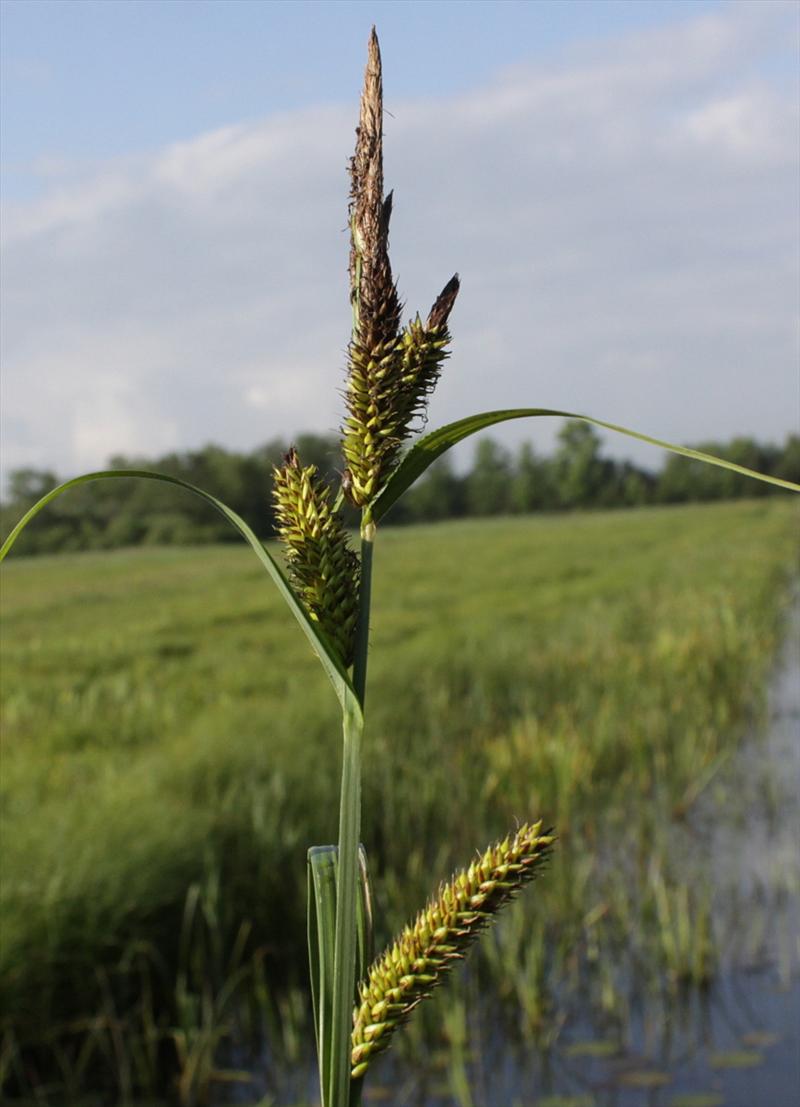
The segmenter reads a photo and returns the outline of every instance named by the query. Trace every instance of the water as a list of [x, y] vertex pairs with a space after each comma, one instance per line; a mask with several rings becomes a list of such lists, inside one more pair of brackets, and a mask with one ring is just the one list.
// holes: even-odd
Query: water
[[590, 1107], [796, 1107], [800, 1102], [800, 728], [800, 622], [796, 605], [790, 631], [769, 694], [769, 725], [766, 734], [747, 743], [715, 795], [699, 805], [685, 836], [690, 843], [708, 843], [697, 859], [700, 870], [713, 878], [712, 913], [720, 951], [720, 965], [709, 988], [679, 995], [641, 996], [626, 1026], [624, 1046], [604, 1041], [602, 1023], [575, 1018], [545, 1062], [533, 1065], [539, 1084], [524, 1076], [524, 1060], [518, 1066], [519, 1091], [514, 1088], [515, 1077], [475, 1095], [476, 1104], [558, 1104]]
[[[696, 806], [686, 824], [674, 828], [675, 845], [693, 885], [708, 894], [718, 960], [709, 986], [677, 988], [622, 966], [617, 984], [625, 993], [624, 1013], [605, 1011], [586, 993], [560, 997], [558, 1034], [546, 1050], [509, 1031], [507, 1013], [477, 998], [479, 985], [467, 975], [460, 985], [461, 1001], [450, 1004], [449, 1048], [424, 1059], [399, 1057], [396, 1049], [380, 1061], [365, 1088], [365, 1103], [401, 1107], [799, 1107], [800, 1099], [800, 685], [800, 606], [795, 605], [792, 625], [769, 692], [769, 727], [753, 737]], [[299, 1056], [272, 1103], [317, 1103], [313, 1058]], [[265, 1055], [255, 1067], [253, 1084], [236, 1099], [247, 1104], [276, 1089], [265, 1076], [271, 1067]]]

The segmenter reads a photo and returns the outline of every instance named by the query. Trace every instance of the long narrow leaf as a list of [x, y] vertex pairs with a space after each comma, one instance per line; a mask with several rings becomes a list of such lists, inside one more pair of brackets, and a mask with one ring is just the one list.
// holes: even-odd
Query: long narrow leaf
[[344, 1107], [348, 1103], [350, 1087], [352, 1014], [356, 982], [356, 961], [358, 949], [358, 891], [360, 862], [358, 854], [361, 812], [361, 744], [363, 732], [363, 716], [359, 708], [358, 713], [346, 709], [343, 715], [343, 756], [339, 832], [336, 925], [333, 994], [331, 1059], [326, 1102], [327, 1107]]
[[[311, 848], [308, 852], [308, 936], [310, 977], [321, 1086], [322, 1107], [328, 1107], [328, 1089], [331, 1067], [333, 981], [335, 956], [335, 920], [337, 893], [338, 847], [330, 845]], [[356, 977], [358, 982], [364, 980], [374, 957], [372, 893], [365, 850], [362, 844], [359, 848], [359, 885], [357, 903], [357, 954]], [[358, 1107], [362, 1085], [361, 1081], [351, 1085], [349, 1107]]]
[[374, 925], [372, 888], [365, 847], [360, 844], [359, 851], [359, 893], [357, 924], [357, 983], [365, 978], [369, 967], [374, 959]]
[[312, 847], [308, 852], [308, 927], [309, 965], [320, 1077], [322, 1107], [327, 1107], [327, 1088], [329, 1080], [331, 1049], [331, 1027], [335, 946], [336, 889], [337, 871], [337, 846]]
[[177, 477], [144, 470], [120, 469], [92, 472], [72, 479], [47, 492], [17, 523], [0, 548], [0, 562], [5, 558], [22, 530], [44, 507], [57, 497], [70, 489], [95, 480], [105, 479], [140, 478], [159, 481], [178, 486], [205, 500], [229, 521], [250, 546], [272, 579], [311, 644], [331, 682], [343, 708], [361, 713], [348, 676], [335, 650], [317, 624], [313, 622], [279, 566], [246, 522], [233, 510], [208, 492]]
[[379, 521], [402, 495], [435, 460], [458, 442], [490, 426], [510, 420], [532, 417], [560, 417], [579, 420], [616, 432], [689, 458], [734, 471], [743, 475], [799, 493], [800, 486], [790, 481], [756, 472], [738, 464], [695, 450], [667, 442], [618, 425], [577, 413], [543, 408], [523, 408], [492, 411], [474, 415], [446, 425], [426, 435], [413, 445], [374, 500], [372, 507], [373, 517]]
[[[359, 848], [359, 889], [357, 923], [357, 950], [355, 1003], [358, 1004], [359, 984], [367, 978], [369, 968], [374, 958], [374, 928], [372, 887], [365, 848], [362, 844]], [[360, 1107], [363, 1088], [363, 1080], [351, 1081], [350, 1085], [348, 1107]]]

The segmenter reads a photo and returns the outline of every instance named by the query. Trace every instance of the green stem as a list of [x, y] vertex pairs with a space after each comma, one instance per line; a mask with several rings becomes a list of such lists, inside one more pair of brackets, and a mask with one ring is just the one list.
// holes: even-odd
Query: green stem
[[360, 835], [360, 771], [362, 724], [351, 712], [346, 711], [343, 720], [344, 749], [341, 788], [338, 855], [337, 890], [331, 1032], [331, 1055], [330, 1077], [326, 1107], [347, 1107], [349, 1095], [352, 1016], [355, 987], [355, 969], [357, 926], [357, 852]]
[[[337, 893], [331, 1036], [331, 1068], [326, 1107], [347, 1107], [350, 1097], [350, 1067], [352, 1014], [355, 992], [355, 970], [357, 926], [358, 866], [361, 802], [361, 747], [363, 716], [346, 709], [343, 719], [344, 744], [340, 802]], [[372, 558], [375, 528], [366, 509], [362, 521], [362, 552], [359, 612], [353, 673], [353, 683], [362, 711], [365, 697], [371, 593]]]
[[361, 538], [361, 572], [359, 606], [359, 616], [356, 634], [353, 671], [353, 684], [363, 712], [365, 701], [369, 638], [369, 627], [371, 604], [372, 567], [375, 536], [375, 526], [366, 508], [362, 519]]

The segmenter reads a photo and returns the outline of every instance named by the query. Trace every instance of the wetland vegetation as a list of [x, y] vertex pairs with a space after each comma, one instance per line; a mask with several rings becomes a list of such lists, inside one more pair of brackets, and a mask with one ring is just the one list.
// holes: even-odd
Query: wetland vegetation
[[[592, 426], [569, 419], [560, 431], [556, 448], [548, 457], [527, 442], [513, 452], [494, 439], [483, 435], [465, 471], [456, 470], [443, 455], [391, 510], [392, 525], [430, 522], [444, 519], [596, 508], [634, 507], [785, 495], [781, 490], [738, 473], [667, 453], [658, 472], [606, 457], [600, 436]], [[101, 482], [71, 490], [70, 496], [55, 501], [19, 537], [16, 548], [21, 553], [58, 553], [148, 545], [193, 545], [235, 542], [238, 536], [222, 517], [209, 514], [206, 505], [192, 497], [176, 497], [174, 491], [154, 481]], [[271, 497], [264, 492], [273, 487], [273, 471], [286, 454], [290, 444], [278, 438], [246, 454], [215, 446], [152, 458], [114, 456], [108, 467], [145, 469], [169, 474], [209, 490], [249, 521], [261, 538], [276, 534], [276, 519]], [[800, 435], [789, 435], [780, 446], [746, 438], [697, 444], [699, 450], [767, 474], [800, 484]], [[23, 468], [9, 473], [6, 502], [0, 503], [0, 530], [6, 534], [37, 500], [61, 482], [54, 472]], [[300, 434], [293, 439], [299, 456], [315, 466], [326, 482], [335, 487], [340, 483], [342, 463], [338, 435]], [[345, 517], [352, 528], [358, 527], [358, 511], [345, 503]]]
[[[391, 1082], [400, 1102], [470, 1104], [476, 1034], [510, 1044], [524, 1060], [591, 1027], [590, 1043], [571, 1042], [597, 1064], [610, 1036], [619, 1050], [637, 1003], [673, 1012], [720, 978], [732, 928], [747, 958], [758, 954], [764, 919], [725, 917], [700, 859], [701, 846], [732, 807], [740, 815], [730, 832], [748, 837], [747, 805], [754, 797], [729, 774], [733, 753], [765, 713], [767, 679], [781, 639], [797, 553], [794, 504], [772, 498], [755, 502], [463, 522], [382, 531], [372, 622], [369, 741], [364, 764], [364, 833], [379, 899], [380, 939], [387, 939], [456, 863], [521, 819], [542, 814], [561, 839], [546, 880], [499, 925], [476, 959], [398, 1038], [395, 1058], [376, 1062], [377, 1091]], [[337, 714], [323, 676], [271, 586], [245, 550], [215, 546], [11, 560], [5, 569], [2, 956], [4, 1078], [9, 1092], [43, 1104], [110, 1102], [170, 1093], [181, 1102], [311, 1102], [315, 1093], [305, 963], [305, 847], [332, 838], [338, 796]], [[424, 1084], [403, 1091], [395, 1065], [412, 1055]], [[658, 1072], [626, 1069], [628, 1092], [658, 1087]], [[795, 972], [790, 937], [782, 971]], [[787, 868], [786, 896], [797, 891]]]

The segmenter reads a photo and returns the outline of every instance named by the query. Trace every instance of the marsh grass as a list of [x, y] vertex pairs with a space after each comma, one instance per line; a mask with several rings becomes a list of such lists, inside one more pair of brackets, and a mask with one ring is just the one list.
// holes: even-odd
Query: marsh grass
[[[99, 1086], [152, 1096], [174, 1072], [180, 1101], [194, 1104], [242, 1075], [243, 1057], [266, 1035], [269, 1049], [259, 1060], [276, 1090], [308, 1054], [310, 1025], [302, 964], [305, 850], [335, 820], [335, 710], [321, 674], [258, 570], [233, 548], [40, 558], [7, 566], [4, 647], [2, 962], [4, 1057], [12, 1085], [55, 1105]], [[397, 1040], [400, 1058], [441, 1048], [443, 1032], [457, 1044], [476, 981], [504, 999], [511, 1032], [541, 1041], [558, 1034], [560, 996], [578, 986], [594, 1006], [622, 1019], [627, 1000], [622, 978], [632, 970], [680, 986], [702, 983], [714, 969], [717, 935], [692, 872], [673, 853], [673, 829], [719, 776], [745, 727], [757, 718], [795, 554], [793, 504], [763, 502], [569, 517], [502, 520], [383, 532], [374, 606], [371, 747], [364, 778], [364, 816], [376, 886], [382, 941], [417, 910], [439, 878], [525, 811], [535, 810], [560, 827], [561, 843], [531, 911], [521, 903], [487, 942], [471, 976], [450, 981], [446, 1009], [434, 998]]]
[[[345, 466], [336, 492], [291, 448], [274, 471], [273, 496], [286, 563], [284, 568], [243, 518], [209, 492], [171, 474], [123, 468], [80, 475], [47, 492], [16, 523], [0, 548], [1, 561], [29, 522], [57, 496], [95, 480], [146, 480], [186, 491], [223, 516], [248, 545], [293, 616], [329, 680], [341, 711], [342, 741], [337, 844], [308, 848], [308, 951], [322, 1107], [359, 1107], [364, 1077], [376, 1048], [431, 990], [471, 934], [484, 929], [539, 862], [554, 840], [548, 835], [535, 843], [512, 833], [484, 854], [484, 864], [467, 866], [450, 887], [451, 899], [433, 900], [410, 932], [392, 945], [392, 961], [373, 960], [373, 895], [362, 847], [362, 764], [368, 663], [372, 625], [372, 571], [378, 522], [439, 456], [468, 437], [498, 423], [521, 418], [566, 417], [597, 426], [800, 493], [798, 485], [588, 415], [541, 407], [494, 410], [473, 414], [410, 441], [425, 422], [427, 403], [449, 354], [449, 319], [461, 285], [457, 274], [446, 283], [424, 321], [419, 314], [403, 326], [402, 307], [388, 255], [393, 193], [384, 194], [382, 64], [374, 26], [369, 39], [354, 154], [350, 162], [349, 273], [352, 326], [348, 347], [341, 445]], [[220, 1036], [215, 996], [189, 994], [183, 968], [172, 993], [179, 1025], [188, 1011], [198, 1033], [172, 1029], [167, 1036], [178, 1058], [180, 1097], [191, 1098], [197, 1071], [206, 1073]], [[673, 757], [672, 745], [644, 769], [651, 808], [661, 806], [659, 791]], [[342, 512], [346, 500], [361, 509], [359, 553], [350, 546]], [[666, 949], [685, 964], [688, 899]], [[272, 882], [273, 925], [291, 925], [281, 883]], [[140, 913], [143, 902], [126, 882], [115, 889], [114, 903]], [[185, 912], [180, 932], [177, 965], [186, 965], [194, 934]], [[405, 744], [421, 730], [415, 695], [409, 724], [394, 733]], [[117, 1053], [122, 1024], [112, 997], [107, 1027]], [[482, 759], [476, 750], [471, 761], [447, 766], [465, 783]], [[671, 917], [665, 888], [658, 884], [655, 898], [664, 928]], [[103, 913], [94, 900], [89, 907], [90, 929], [103, 934]], [[224, 848], [206, 869], [214, 881], [229, 863]], [[205, 807], [211, 839], [220, 809], [213, 795]], [[498, 658], [473, 667], [479, 684], [494, 672]], [[62, 982], [57, 970], [41, 983], [51, 998]], [[287, 835], [282, 817], [274, 826], [273, 850]], [[615, 749], [607, 749], [618, 775], [627, 767]], [[129, 1072], [123, 1065], [119, 1081], [123, 1096], [129, 1092]], [[515, 673], [511, 688], [530, 688], [525, 675]], [[118, 847], [137, 861], [133, 837]], [[440, 674], [433, 692], [448, 691], [447, 674]], [[117, 836], [131, 829], [122, 817], [113, 828]], [[193, 920], [197, 898], [190, 895], [185, 911]], [[691, 784], [695, 791], [709, 769], [707, 764]], [[235, 988], [223, 986], [222, 1010]], [[753, 678], [754, 667], [742, 671], [742, 685]], [[78, 907], [76, 939], [86, 920]], [[87, 890], [68, 884], [67, 898]], [[468, 802], [471, 835], [478, 823]], [[682, 697], [685, 683], [676, 685], [670, 696]], [[20, 1048], [12, 1043], [5, 1051], [17, 1059]], [[468, 704], [472, 693], [469, 684], [460, 697]], [[515, 558], [504, 565], [512, 568], [519, 591]], [[670, 658], [673, 643], [668, 639], [662, 652]], [[423, 769], [420, 789], [431, 786]], [[177, 656], [185, 656], [187, 643], [179, 643]], [[407, 762], [418, 770], [427, 758]], [[431, 673], [428, 657], [420, 674]], [[504, 613], [492, 604], [493, 619]], [[592, 658], [586, 672], [598, 670]], [[477, 638], [485, 655], [486, 638]]]

